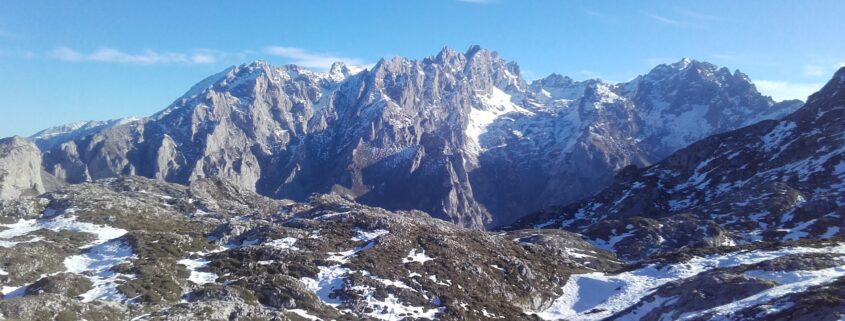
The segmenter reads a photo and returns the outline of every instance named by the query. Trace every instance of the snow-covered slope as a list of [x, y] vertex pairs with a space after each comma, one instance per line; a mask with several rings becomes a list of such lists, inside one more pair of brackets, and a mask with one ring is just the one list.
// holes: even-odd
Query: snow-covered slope
[[778, 314], [793, 313], [793, 318], [807, 316], [799, 311], [812, 307], [796, 303], [792, 296], [810, 295], [819, 287], [826, 287], [836, 284], [838, 280], [845, 280], [845, 243], [830, 242], [812, 246], [791, 245], [778, 248], [762, 248], [693, 256], [677, 262], [648, 263], [620, 273], [609, 273], [597, 272], [572, 276], [563, 289], [563, 294], [549, 307], [537, 314], [546, 320], [740, 320], [751, 316], [754, 320], [776, 319]]
[[732, 72], [708, 63], [685, 59], [677, 63], [657, 66], [650, 72], [627, 83], [611, 84], [596, 80], [580, 82], [556, 74], [534, 82], [521, 102], [535, 113], [528, 115], [510, 115], [491, 126], [487, 134], [481, 136], [487, 152], [481, 156], [481, 169], [473, 175], [474, 189], [482, 203], [495, 215], [494, 225], [506, 224], [528, 211], [538, 210], [547, 206], [572, 202], [591, 195], [610, 184], [614, 173], [628, 165], [647, 166], [700, 139], [767, 119], [776, 119], [798, 108], [801, 101], [774, 102], [770, 97], [761, 95], [747, 77], [739, 71]]

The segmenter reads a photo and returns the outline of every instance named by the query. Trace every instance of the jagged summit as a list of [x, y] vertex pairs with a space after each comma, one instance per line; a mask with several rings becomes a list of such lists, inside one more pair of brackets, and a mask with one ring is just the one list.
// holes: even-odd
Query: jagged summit
[[[826, 106], [836, 108], [845, 104], [845, 67], [842, 67], [837, 70], [832, 78], [825, 85], [821, 90], [813, 94], [808, 97], [808, 105], [819, 106]], [[817, 103], [821, 100], [828, 100], [829, 102], [825, 104]]]

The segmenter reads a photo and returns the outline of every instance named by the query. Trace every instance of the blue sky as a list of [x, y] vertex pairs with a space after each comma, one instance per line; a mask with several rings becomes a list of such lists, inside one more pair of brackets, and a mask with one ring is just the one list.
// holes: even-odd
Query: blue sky
[[688, 57], [747, 72], [760, 90], [778, 99], [802, 98], [821, 86], [838, 66], [845, 64], [845, 0], [787, 1], [550, 1], [485, 0], [353, 1], [57, 1], [0, 1], [0, 136], [29, 135], [42, 128], [73, 121], [149, 115], [169, 105], [196, 82], [231, 65], [262, 59], [275, 64], [295, 63], [322, 70], [334, 59], [365, 65], [393, 55], [421, 58], [435, 54], [446, 45], [462, 51], [474, 43], [499, 52], [505, 59], [517, 61], [529, 81], [554, 72], [580, 79], [601, 78], [610, 81], [626, 81], [658, 64]]

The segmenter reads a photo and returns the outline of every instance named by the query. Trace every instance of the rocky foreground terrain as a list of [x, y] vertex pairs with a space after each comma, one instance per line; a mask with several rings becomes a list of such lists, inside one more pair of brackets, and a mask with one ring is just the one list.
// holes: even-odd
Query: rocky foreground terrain
[[314, 196], [306, 203], [267, 199], [218, 179], [202, 179], [188, 187], [132, 177], [69, 186], [36, 198], [3, 202], [0, 230], [0, 281], [4, 298], [0, 301], [1, 318], [12, 320], [498, 320], [621, 319], [711, 319], [746, 316], [750, 319], [788, 319], [815, 315], [830, 319], [842, 315], [845, 284], [845, 241], [839, 239], [757, 243], [740, 246], [707, 247], [677, 251], [625, 265], [611, 252], [596, 248], [576, 234], [554, 229], [487, 232], [462, 228], [418, 212], [392, 212], [360, 205], [337, 196]]
[[542, 311], [553, 305], [571, 274], [618, 269], [621, 265], [612, 253], [595, 248], [575, 234], [558, 230], [494, 233], [465, 229], [418, 212], [392, 212], [360, 205], [336, 196], [315, 196], [307, 203], [272, 200], [241, 190], [219, 179], [199, 180], [188, 187], [139, 178], [120, 178], [70, 186], [35, 198], [3, 203], [0, 230], [0, 281], [3, 285], [2, 316], [13, 320], [266, 320], [299, 320], [420, 319], [475, 320], [497, 318], [512, 320], [538, 319], [526, 311]]

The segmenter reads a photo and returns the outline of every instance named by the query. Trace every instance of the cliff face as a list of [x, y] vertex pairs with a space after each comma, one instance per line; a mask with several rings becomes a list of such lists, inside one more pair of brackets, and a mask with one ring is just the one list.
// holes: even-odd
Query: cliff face
[[40, 151], [34, 144], [23, 138], [15, 136], [10, 138], [0, 139], [0, 200], [6, 200], [15, 199], [24, 196], [32, 196], [40, 194], [45, 191], [42, 181], [41, 174], [41, 166], [42, 160]]

